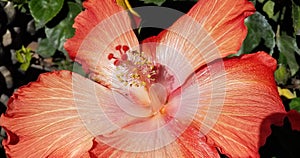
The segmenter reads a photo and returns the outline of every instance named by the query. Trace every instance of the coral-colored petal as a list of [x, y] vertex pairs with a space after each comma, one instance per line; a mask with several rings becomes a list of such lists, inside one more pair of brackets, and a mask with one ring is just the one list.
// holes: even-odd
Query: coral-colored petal
[[71, 58], [77, 61], [83, 65], [86, 71], [90, 71], [95, 75], [93, 79], [98, 81], [104, 84], [109, 86], [111, 78], [112, 72], [115, 68], [113, 64], [115, 62], [107, 58], [110, 53], [115, 53], [116, 56], [120, 53], [114, 49], [118, 45], [126, 45], [133, 49], [138, 49], [138, 41], [132, 29], [130, 19], [127, 11], [125, 11], [112, 0], [88, 0], [82, 5], [87, 9], [76, 17], [74, 26], [76, 30], [75, 35], [73, 38], [67, 40], [65, 44], [65, 48], [69, 53]]
[[[270, 56], [264, 52], [260, 52], [255, 54], [245, 55], [240, 58], [233, 58], [224, 61], [224, 65], [222, 61], [217, 61], [207, 67], [203, 68], [196, 74], [200, 85], [200, 108], [194, 120], [201, 123], [201, 130], [208, 138], [208, 142], [219, 147], [221, 152], [232, 157], [260, 157], [258, 152], [260, 145], [264, 144], [266, 138], [270, 133], [270, 124], [275, 123], [282, 122], [282, 117], [272, 117], [273, 120], [264, 121], [271, 116], [280, 113], [284, 115], [285, 111], [278, 93], [273, 74], [276, 68], [276, 61]], [[225, 65], [225, 71], [218, 71], [218, 70]]]
[[76, 107], [74, 101], [72, 89], [72, 76], [71, 72], [65, 71], [50, 73], [41, 75], [38, 81], [30, 84], [21, 88], [16, 92], [14, 94], [9, 101], [6, 113], [1, 116], [0, 124], [8, 131], [8, 139], [3, 141], [3, 142], [7, 155], [11, 157], [75, 157], [79, 157], [86, 154], [92, 146], [92, 141], [93, 137], [82, 123]]
[[[112, 155], [118, 157], [217, 157], [218, 155], [216, 149], [206, 144], [202, 134], [199, 131], [199, 126], [191, 125], [193, 122], [193, 117], [197, 111], [199, 103], [199, 96], [198, 87], [195, 83], [194, 86], [186, 87], [177, 97], [173, 97], [168, 101], [167, 105], [164, 105], [165, 109], [156, 113], [155, 115], [141, 119], [137, 119], [133, 120], [125, 127], [108, 134], [96, 136], [96, 146], [92, 151], [92, 155], [102, 157], [107, 157], [107, 155]], [[157, 98], [156, 104], [161, 105], [161, 102], [165, 102]], [[160, 93], [166, 93], [164, 92], [158, 92], [159, 90], [154, 91]], [[158, 85], [154, 85], [158, 89]], [[150, 90], [150, 93], [155, 92]], [[153, 97], [159, 97], [158, 95]], [[151, 95], [149, 94], [152, 99]]]
[[185, 157], [210, 158], [215, 158], [220, 157], [215, 147], [210, 146], [205, 142], [206, 138], [202, 136], [196, 128], [191, 125], [186, 130], [186, 131], [173, 142], [162, 148], [146, 152], [129, 152], [117, 149], [95, 140], [94, 145], [91, 151], [90, 150], [91, 157], [118, 157], [122, 158], [133, 157]]
[[144, 39], [142, 42], [141, 48], [144, 53], [149, 57], [151, 57], [154, 61], [156, 57], [156, 55], [155, 57], [156, 53], [157, 39], [157, 37], [155, 36], [151, 36], [151, 37]]
[[[136, 107], [134, 112], [130, 106], [138, 106], [134, 104], [124, 103], [121, 99], [118, 92], [114, 92], [88, 79], [76, 74], [66, 71], [57, 72], [44, 74], [40, 76], [39, 80], [21, 88], [16, 92], [10, 100], [7, 111], [1, 118], [0, 123], [8, 132], [8, 139], [3, 141], [4, 146], [8, 155], [12, 157], [79, 157], [87, 154], [93, 144], [92, 139], [98, 135], [103, 135], [119, 129], [126, 125], [132, 120], [136, 119], [131, 113], [137, 113], [141, 114], [145, 109]], [[123, 105], [119, 107], [117, 100]]]
[[[253, 13], [255, 9], [252, 3], [245, 0], [201, 0], [185, 15], [177, 21], [167, 30], [158, 35], [158, 39], [159, 45], [156, 51], [156, 55], [160, 62], [172, 65], [175, 72], [181, 73], [180, 76], [185, 76], [185, 78], [192, 73], [182, 67], [181, 63], [172, 64], [172, 61], [178, 58], [186, 58], [192, 66], [193, 70], [195, 70], [201, 66], [219, 58], [221, 58], [238, 51], [247, 33], [247, 30], [244, 24], [244, 19]], [[173, 57], [172, 52], [176, 51], [177, 57]]]

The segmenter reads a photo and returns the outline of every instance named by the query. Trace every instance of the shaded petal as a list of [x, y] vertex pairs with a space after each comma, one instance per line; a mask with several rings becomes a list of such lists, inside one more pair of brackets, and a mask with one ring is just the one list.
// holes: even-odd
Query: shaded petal
[[297, 130], [300, 131], [300, 113], [294, 110], [290, 110], [292, 111], [289, 111], [287, 115], [289, 120], [291, 124], [291, 126], [293, 130]]
[[210, 158], [215, 158], [220, 157], [215, 147], [209, 146], [206, 142], [206, 138], [202, 136], [196, 128], [192, 125], [187, 128], [185, 132], [180, 136], [172, 143], [162, 148], [156, 150], [145, 152], [129, 152], [116, 149], [109, 146], [105, 144], [95, 140], [94, 145], [91, 151], [90, 150], [91, 157], [118, 157], [123, 158], [131, 157], [135, 158], [140, 157], [189, 157]]
[[[158, 39], [159, 45], [156, 51], [156, 57], [158, 58], [159, 62], [168, 65], [173, 66], [174, 72], [178, 72], [180, 76], [185, 76], [182, 78], [185, 78], [198, 68], [216, 59], [221, 58], [238, 51], [247, 33], [247, 30], [244, 24], [244, 19], [255, 11], [255, 9], [252, 3], [245, 0], [201, 0], [185, 15], [178, 20], [167, 30], [158, 35]], [[189, 61], [193, 69], [191, 70], [185, 68], [184, 65], [185, 60]]]
[[[265, 120], [274, 114], [279, 113], [285, 114], [284, 107], [278, 94], [277, 88], [274, 79], [273, 74], [276, 68], [276, 60], [264, 52], [253, 54], [245, 55], [240, 58], [233, 58], [224, 61], [225, 72], [219, 71], [212, 71], [224, 66], [222, 61], [217, 61], [196, 73], [200, 87], [200, 104], [200, 108], [194, 120], [201, 124], [201, 132], [205, 134], [208, 138], [208, 142], [220, 148], [220, 152], [232, 157], [260, 157], [258, 152], [260, 145], [265, 143], [266, 138], [270, 132], [270, 124], [281, 122], [282, 118], [278, 117], [274, 117], [266, 123]], [[225, 89], [225, 93], [221, 91], [218, 89]], [[213, 89], [218, 90], [212, 93]]]
[[110, 75], [112, 75], [115, 68], [112, 61], [107, 58], [109, 53], [116, 53], [117, 56], [119, 52], [114, 49], [118, 45], [127, 45], [131, 48], [138, 47], [138, 41], [133, 31], [132, 31], [130, 19], [127, 11], [125, 11], [112, 0], [89, 0], [83, 3], [83, 5], [86, 10], [82, 12], [76, 17], [75, 22], [73, 26], [76, 30], [75, 35], [73, 38], [67, 40], [65, 44], [65, 48], [69, 53], [70, 57], [76, 61], [82, 64], [86, 71], [90, 71], [94, 74], [93, 79], [106, 85], [110, 85]]
[[[294, 110], [291, 110], [286, 113], [279, 113], [271, 116], [267, 119], [264, 121], [267, 123], [274, 120], [275, 116], [277, 118], [282, 118], [278, 120], [278, 122], [273, 123], [278, 126], [283, 126], [283, 121], [286, 117], [289, 120], [291, 127], [292, 130], [295, 130], [300, 131], [300, 123], [299, 125], [300, 119], [300, 113]], [[269, 135], [271, 132], [270, 130]], [[264, 141], [262, 144], [262, 146], [264, 142], [265, 143]]]

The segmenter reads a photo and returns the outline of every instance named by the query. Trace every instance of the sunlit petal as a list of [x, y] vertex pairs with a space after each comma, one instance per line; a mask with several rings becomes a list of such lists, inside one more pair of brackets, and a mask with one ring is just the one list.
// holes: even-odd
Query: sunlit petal
[[[255, 9], [252, 3], [245, 0], [201, 0], [185, 15], [175, 22], [171, 27], [159, 34], [157, 38], [159, 43], [156, 51], [156, 55], [159, 61], [163, 63], [167, 61], [169, 65], [172, 65], [175, 72], [176, 72], [185, 79], [195, 70], [204, 65], [216, 59], [222, 58], [238, 51], [247, 33], [247, 30], [244, 23], [245, 18], [253, 13]], [[191, 71], [185, 67], [184, 60], [188, 61], [192, 67]], [[172, 64], [173, 60], [176, 64]], [[175, 51], [177, 53], [171, 53]], [[172, 54], [178, 54], [175, 56]]]
[[[214, 144], [220, 148], [221, 152], [233, 157], [258, 157], [259, 155], [258, 151], [260, 146], [263, 145], [268, 135], [259, 133], [262, 131], [270, 131], [270, 123], [280, 121], [283, 119], [277, 117], [265, 124], [264, 121], [270, 116], [277, 113], [286, 113], [280, 99], [274, 79], [273, 74], [276, 68], [276, 60], [263, 52], [249, 55], [245, 55], [239, 59], [238, 58], [228, 59], [224, 61], [226, 73], [217, 73], [212, 75], [210, 70], [218, 69], [218, 68], [222, 62], [218, 61], [196, 73], [200, 84], [200, 105], [205, 105], [200, 107], [199, 111], [194, 119], [201, 124], [201, 132], [206, 134], [212, 144]], [[212, 89], [222, 89], [225, 87], [226, 89], [225, 97], [216, 93], [212, 93]], [[224, 78], [226, 78], [226, 82], [222, 82]]]
[[3, 141], [4, 147], [8, 156], [13, 157], [46, 157], [50, 155], [60, 157], [77, 157], [85, 155], [92, 146], [93, 135], [85, 128], [77, 111], [73, 97], [71, 72], [63, 71], [58, 72], [48, 73], [40, 76], [39, 80], [21, 88], [13, 95], [9, 102], [7, 112], [1, 116], [0, 124], [8, 131], [8, 139]]
[[111, 53], [118, 53], [115, 48], [116, 46], [121, 45], [126, 45], [132, 48], [138, 49], [138, 42], [136, 37], [131, 27], [130, 19], [128, 15], [127, 11], [125, 11], [112, 0], [106, 0], [100, 1], [94, 0], [90, 0], [83, 3], [83, 7], [87, 9], [81, 13], [76, 17], [74, 26], [76, 30], [75, 36], [67, 41], [65, 45], [66, 50], [68, 51], [71, 58], [81, 63], [87, 72], [91, 72], [93, 74], [92, 79], [97, 81], [106, 86], [110, 86], [112, 81], [111, 77], [115, 67], [112, 60], [108, 60], [108, 55]]

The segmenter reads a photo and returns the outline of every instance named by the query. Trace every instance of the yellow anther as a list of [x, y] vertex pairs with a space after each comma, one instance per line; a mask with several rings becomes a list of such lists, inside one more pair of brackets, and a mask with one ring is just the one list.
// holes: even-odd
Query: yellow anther
[[139, 74], [135, 73], [134, 75], [133, 73], [131, 77], [134, 79], [137, 79], [141, 76]]
[[117, 72], [116, 76], [118, 80], [126, 86], [127, 86], [133, 87], [131, 86], [139, 87], [143, 87], [141, 86], [147, 87], [147, 84], [152, 84], [150, 83], [155, 82], [155, 76], [153, 76], [157, 74], [155, 67], [155, 66], [152, 61], [148, 59], [146, 55], [142, 52], [134, 51], [127, 51], [128, 59], [120, 65], [116, 67]]
[[141, 82], [142, 87], [143, 86], [146, 86], [146, 82], [142, 81], [144, 82]]

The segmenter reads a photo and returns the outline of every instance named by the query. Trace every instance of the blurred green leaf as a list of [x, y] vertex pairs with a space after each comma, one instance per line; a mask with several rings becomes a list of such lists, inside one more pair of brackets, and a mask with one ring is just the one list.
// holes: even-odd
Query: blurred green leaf
[[160, 6], [167, 0], [139, 0], [142, 1], [147, 4], [149, 3], [153, 3], [159, 6]]
[[238, 53], [238, 55], [251, 53], [263, 40], [265, 46], [270, 49], [270, 52], [268, 53], [272, 54], [275, 46], [275, 38], [274, 40], [275, 35], [270, 25], [263, 15], [258, 12], [256, 12], [256, 13], [249, 17], [245, 20], [245, 24], [247, 25], [248, 29], [248, 33], [246, 38], [243, 43], [241, 48]]
[[48, 58], [54, 55], [56, 51], [56, 48], [53, 47], [52, 42], [53, 41], [51, 41], [47, 38], [40, 40], [39, 43], [38, 47], [36, 51], [36, 53], [37, 53], [44, 58]]
[[59, 24], [52, 28], [45, 28], [46, 35], [49, 40], [50, 41], [52, 42], [52, 46], [60, 51], [64, 52], [67, 56], [65, 49], [64, 51], [64, 44], [67, 38], [71, 38], [74, 34], [74, 28], [72, 28], [73, 22], [74, 24], [74, 19], [79, 13], [82, 10], [80, 5], [77, 3], [72, 2], [68, 2], [69, 12], [66, 18], [59, 23]]
[[16, 51], [16, 58], [19, 63], [25, 63], [26, 61], [25, 55], [22, 53], [18, 51]]
[[87, 76], [87, 75], [80, 64], [76, 62], [73, 63], [73, 67], [72, 71], [77, 73], [83, 76]]
[[287, 62], [287, 60], [285, 56], [281, 53], [279, 53], [279, 57], [277, 62], [279, 63], [277, 64], [288, 65]]
[[55, 64], [58, 66], [58, 70], [68, 70], [79, 74], [83, 76], [87, 77], [87, 75], [85, 71], [83, 69], [81, 64], [80, 66], [80, 64], [76, 62], [72, 62], [71, 60], [62, 60], [58, 61], [55, 61]]
[[289, 108], [297, 111], [300, 112], [300, 98], [296, 98], [292, 99], [292, 100], [289, 105], [291, 107]]
[[75, 0], [76, 3], [81, 4], [82, 4], [83, 0]]
[[265, 1], [263, 0], [258, 0], [258, 2], [263, 3]]
[[285, 65], [280, 64], [278, 68], [275, 72], [275, 78], [277, 83], [280, 84], [285, 85], [288, 80], [290, 76], [288, 71], [286, 67], [285, 66]]
[[267, 13], [265, 14], [267, 14], [269, 18], [272, 18], [274, 14], [274, 9], [275, 3], [273, 1], [269, 0], [269, 1], [265, 3], [263, 7], [263, 11]]
[[17, 61], [21, 63], [20, 68], [22, 71], [26, 71], [29, 67], [31, 62], [32, 57], [32, 53], [30, 49], [28, 49], [23, 46], [22, 47], [21, 49], [16, 51], [16, 57]]
[[63, 6], [64, 0], [30, 0], [29, 3], [29, 5], [30, 11], [36, 23], [36, 28], [38, 29], [44, 27], [47, 22], [48, 22], [56, 16], [59, 12]]
[[[15, 4], [20, 4], [27, 3], [29, 1], [27, 0], [7, 0], [7, 1], [11, 1]], [[5, 0], [5, 1], [6, 1], [6, 0]]]
[[281, 53], [285, 56], [286, 60], [291, 72], [291, 75], [294, 76], [299, 69], [299, 66], [296, 60], [295, 56], [295, 52], [297, 52], [300, 56], [300, 51], [298, 47], [297, 46], [296, 39], [285, 34], [281, 35], [283, 36], [278, 36], [277, 39], [277, 45]]
[[294, 3], [293, 2], [292, 9], [292, 16], [294, 29], [296, 34], [299, 35], [300, 35], [300, 6], [299, 6]]

